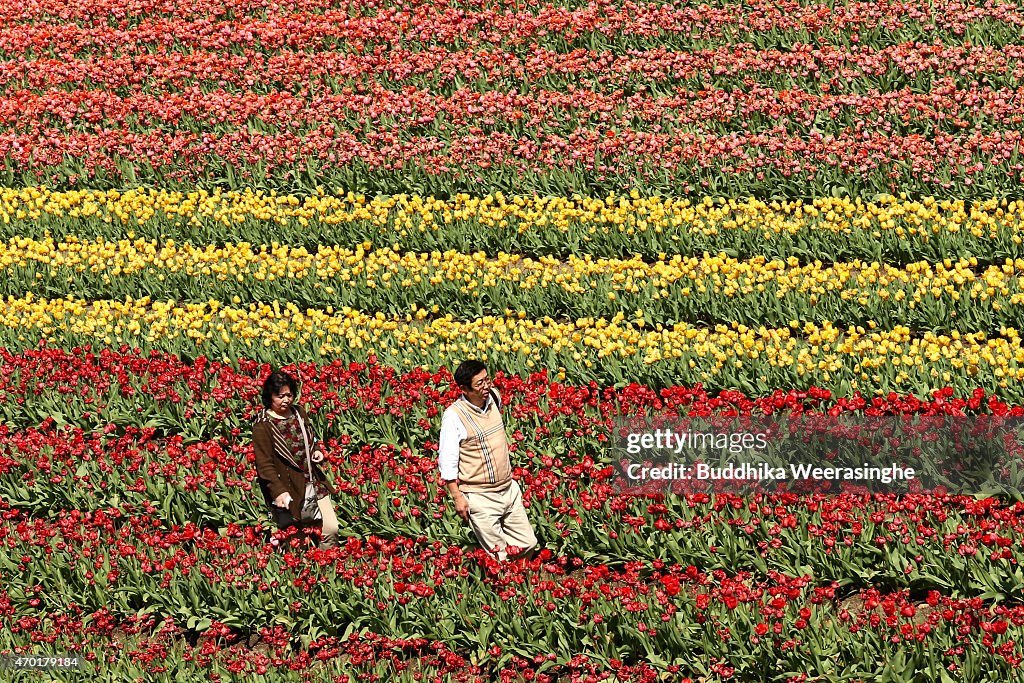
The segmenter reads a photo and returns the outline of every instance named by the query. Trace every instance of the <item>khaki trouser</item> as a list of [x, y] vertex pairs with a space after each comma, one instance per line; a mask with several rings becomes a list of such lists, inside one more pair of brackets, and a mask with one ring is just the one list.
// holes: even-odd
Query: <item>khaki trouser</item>
[[478, 492], [462, 492], [469, 504], [469, 520], [480, 545], [499, 560], [507, 559], [506, 547], [511, 546], [521, 548], [521, 553], [526, 553], [536, 547], [538, 542], [523, 505], [521, 488], [514, 479], [506, 490], [499, 492], [484, 493]]
[[325, 496], [317, 501], [320, 512], [322, 517], [321, 548], [330, 548], [337, 547], [339, 542], [338, 531], [339, 533], [339, 525], [330, 496]]

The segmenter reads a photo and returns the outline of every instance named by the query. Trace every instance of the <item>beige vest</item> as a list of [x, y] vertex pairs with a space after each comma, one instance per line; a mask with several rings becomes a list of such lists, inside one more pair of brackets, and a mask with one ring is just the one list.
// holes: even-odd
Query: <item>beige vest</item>
[[502, 491], [512, 482], [509, 453], [504, 424], [496, 401], [492, 395], [487, 411], [483, 412], [462, 397], [452, 405], [461, 420], [467, 433], [467, 438], [461, 441], [459, 449], [459, 486], [461, 490], [471, 492], [483, 492]]

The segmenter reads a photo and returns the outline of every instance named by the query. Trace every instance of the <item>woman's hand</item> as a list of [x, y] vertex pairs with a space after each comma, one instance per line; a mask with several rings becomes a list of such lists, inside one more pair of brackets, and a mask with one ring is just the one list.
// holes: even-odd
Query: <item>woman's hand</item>
[[289, 506], [292, 501], [292, 497], [290, 493], [286, 491], [279, 495], [274, 501], [274, 505], [280, 508], [285, 508]]

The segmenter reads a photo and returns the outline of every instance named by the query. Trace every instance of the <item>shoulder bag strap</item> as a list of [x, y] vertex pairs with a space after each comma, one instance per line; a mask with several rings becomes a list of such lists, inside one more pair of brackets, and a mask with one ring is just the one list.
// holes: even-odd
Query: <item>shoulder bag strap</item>
[[310, 447], [306, 425], [297, 407], [295, 410], [300, 430], [302, 434], [305, 453], [307, 462], [307, 471], [310, 482], [311, 481], [315, 480], [312, 464]]

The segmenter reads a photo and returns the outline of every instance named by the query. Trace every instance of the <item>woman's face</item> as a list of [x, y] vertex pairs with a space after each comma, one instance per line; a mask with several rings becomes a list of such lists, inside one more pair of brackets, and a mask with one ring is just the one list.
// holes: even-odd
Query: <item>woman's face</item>
[[281, 388], [271, 396], [271, 404], [270, 409], [274, 412], [280, 414], [286, 414], [294, 401], [295, 397], [290, 388], [286, 386]]

